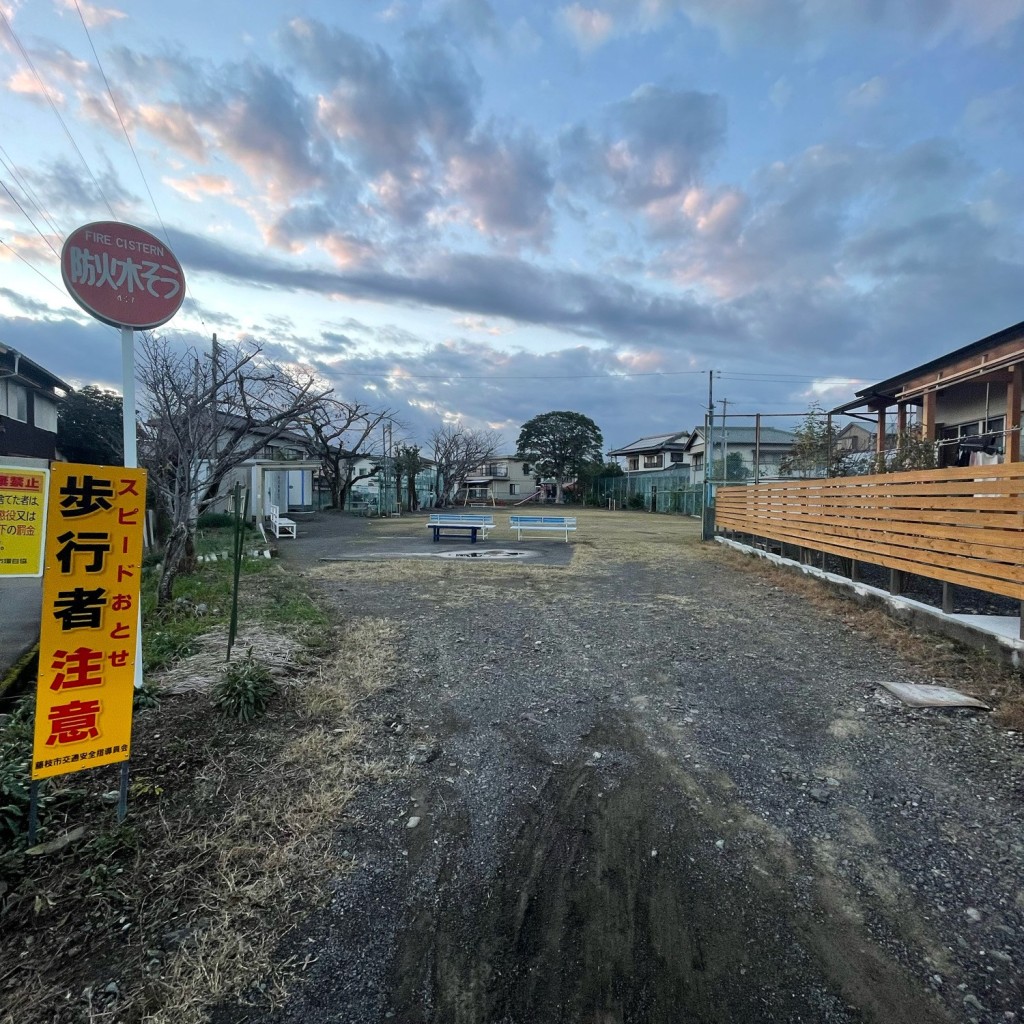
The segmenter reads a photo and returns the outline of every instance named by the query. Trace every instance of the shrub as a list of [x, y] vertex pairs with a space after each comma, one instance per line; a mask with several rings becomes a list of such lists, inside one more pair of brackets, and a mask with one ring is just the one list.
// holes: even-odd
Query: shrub
[[229, 664], [213, 689], [213, 702], [220, 710], [242, 722], [248, 722], [264, 714], [271, 700], [278, 693], [278, 687], [266, 665], [254, 659], [251, 648], [247, 656], [240, 661]]
[[[30, 697], [22, 697], [11, 714], [0, 717], [0, 850], [13, 848], [27, 833], [30, 793], [30, 765], [32, 742], [34, 700]], [[40, 810], [46, 801], [40, 791]]]
[[234, 516], [227, 513], [216, 513], [209, 512], [201, 514], [196, 522], [199, 529], [208, 529], [231, 528], [234, 524]]
[[152, 682], [145, 680], [142, 686], [134, 690], [133, 705], [135, 711], [144, 710], [156, 709], [160, 707], [159, 695], [159, 689]]
[[641, 510], [646, 508], [646, 503], [644, 495], [639, 493], [634, 493], [629, 496], [627, 503], [627, 508], [635, 510]]

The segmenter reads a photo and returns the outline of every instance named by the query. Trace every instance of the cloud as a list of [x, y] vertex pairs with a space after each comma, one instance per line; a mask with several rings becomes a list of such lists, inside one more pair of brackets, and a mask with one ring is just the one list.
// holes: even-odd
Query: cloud
[[202, 236], [171, 230], [171, 246], [187, 269], [218, 274], [226, 279], [277, 288], [451, 310], [461, 314], [503, 317], [517, 322], [563, 330], [593, 338], [672, 347], [683, 337], [721, 340], [735, 334], [740, 325], [727, 314], [713, 312], [690, 297], [675, 292], [661, 293], [597, 275], [545, 270], [518, 259], [470, 254], [439, 255], [425, 260], [419, 272], [404, 274], [373, 268], [361, 268], [346, 272], [298, 268], [232, 249]]
[[207, 160], [207, 147], [198, 127], [192, 120], [191, 113], [180, 104], [167, 103], [159, 105], [145, 104], [132, 107], [122, 104], [122, 115], [130, 129], [136, 132], [145, 131], [193, 161], [201, 164]]
[[405, 51], [398, 62], [382, 49], [345, 32], [307, 19], [293, 19], [281, 35], [282, 49], [305, 73], [331, 89], [319, 102], [318, 118], [323, 127], [362, 170], [374, 176], [386, 170], [400, 175], [430, 158], [425, 146], [439, 154], [468, 137], [473, 125], [481, 81], [467, 60], [447, 43], [426, 32], [408, 35]]
[[888, 84], [882, 76], [874, 76], [848, 92], [844, 101], [847, 108], [853, 110], [869, 110], [878, 106], [886, 96], [888, 92]]
[[553, 184], [547, 162], [534, 138], [528, 137], [499, 139], [488, 133], [468, 144], [449, 160], [446, 184], [455, 194], [457, 203], [465, 206], [472, 222], [481, 233], [502, 237], [515, 237], [539, 243], [548, 235], [551, 227], [549, 199]]
[[235, 191], [234, 186], [228, 177], [221, 175], [196, 173], [186, 178], [163, 178], [164, 183], [194, 202], [201, 202], [210, 197], [223, 196], [231, 196]]
[[438, 17], [439, 23], [448, 29], [470, 38], [483, 40], [493, 44], [500, 44], [503, 38], [503, 32], [492, 6], [487, 0], [448, 0], [443, 5]]
[[58, 0], [59, 5], [68, 11], [76, 14], [80, 11], [82, 17], [89, 28], [101, 28], [113, 22], [127, 17], [126, 13], [114, 8], [105, 8], [90, 4], [83, 0]]
[[606, 11], [585, 7], [578, 2], [562, 8], [559, 13], [562, 21], [577, 45], [583, 52], [590, 52], [602, 46], [611, 36], [615, 27], [613, 19]]
[[637, 208], [678, 193], [697, 181], [726, 139], [726, 105], [720, 96], [701, 92], [673, 90], [645, 84], [629, 97], [605, 109], [604, 128], [598, 135], [586, 125], [578, 124], [563, 133], [560, 143], [563, 162], [561, 179], [571, 188], [572, 183], [589, 183], [623, 206]]
[[784, 76], [777, 79], [769, 92], [769, 98], [773, 105], [779, 110], [784, 109], [789, 103], [793, 95], [794, 89], [790, 82]]
[[831, 42], [841, 43], [847, 40], [851, 31], [885, 32], [933, 45], [957, 33], [975, 45], [998, 41], [1001, 35], [1024, 14], [1024, 0], [994, 0], [980, 4], [975, 0], [874, 0], [870, 4], [859, 0], [834, 0], [826, 4], [817, 0], [679, 0], [678, 7], [694, 24], [714, 30], [729, 49], [768, 43], [789, 47], [827, 47]]
[[47, 317], [54, 315], [52, 303], [46, 302], [39, 302], [15, 290], [0, 286], [0, 296], [16, 309], [30, 316]]

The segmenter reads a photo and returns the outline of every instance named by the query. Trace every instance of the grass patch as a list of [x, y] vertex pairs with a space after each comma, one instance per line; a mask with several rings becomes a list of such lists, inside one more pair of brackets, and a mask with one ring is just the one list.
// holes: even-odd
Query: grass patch
[[17, 1008], [16, 1017], [0, 1012], [2, 1024], [145, 1021], [149, 1024], [201, 1024], [209, 1019], [209, 1007], [223, 1001], [269, 1010], [279, 1004], [288, 984], [299, 978], [315, 955], [280, 958], [281, 939], [329, 896], [330, 882], [348, 870], [331, 843], [356, 788], [367, 780], [391, 776], [395, 767], [375, 759], [356, 709], [363, 699], [392, 680], [399, 645], [390, 625], [380, 620], [361, 620], [334, 638], [334, 655], [293, 683], [258, 724], [226, 726], [203, 693], [163, 697], [158, 709], [138, 712], [133, 747], [131, 798], [127, 822], [118, 827], [103, 794], [116, 786], [117, 771], [103, 768], [70, 777], [78, 792], [75, 802], [47, 819], [42, 841], [83, 824], [82, 840], [49, 857], [19, 859], [0, 901], [0, 963], [4, 963], [4, 1006]]

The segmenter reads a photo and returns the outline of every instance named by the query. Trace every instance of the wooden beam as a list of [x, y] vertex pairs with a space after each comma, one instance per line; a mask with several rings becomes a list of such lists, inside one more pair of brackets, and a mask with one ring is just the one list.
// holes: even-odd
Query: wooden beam
[[934, 391], [928, 391], [923, 397], [922, 422], [922, 439], [932, 441], [936, 440], [936, 405], [937, 393]]
[[899, 435], [905, 434], [907, 429], [908, 409], [907, 403], [900, 401], [897, 405], [897, 431]]
[[1006, 436], [1005, 451], [1005, 462], [1021, 462], [1021, 439], [1020, 435], [1022, 391], [1022, 380], [1024, 380], [1024, 364], [1019, 363], [1011, 368], [1007, 391], [1006, 422], [1005, 426], [1008, 432]]

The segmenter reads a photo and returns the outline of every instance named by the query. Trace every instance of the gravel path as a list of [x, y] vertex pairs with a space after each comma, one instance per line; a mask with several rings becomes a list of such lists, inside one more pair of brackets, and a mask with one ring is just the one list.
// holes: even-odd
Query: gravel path
[[[580, 558], [569, 569], [467, 565], [428, 559], [394, 568], [350, 563], [308, 568], [341, 619], [385, 616], [401, 634], [403, 675], [367, 708], [380, 752], [399, 769], [394, 780], [358, 798], [357, 822], [340, 829], [338, 841], [358, 866], [338, 883], [334, 902], [295, 943], [319, 958], [274, 1022], [450, 1022], [514, 1024], [650, 1022], [1024, 1022], [1024, 872], [1021, 737], [992, 725], [984, 714], [909, 710], [873, 685], [883, 679], [930, 681], [901, 651], [858, 625], [862, 612], [809, 602], [773, 571], [747, 566], [697, 541], [681, 521], [649, 517], [650, 532], [676, 531], [671, 559]], [[257, 1020], [225, 1009], [223, 1020]]]

